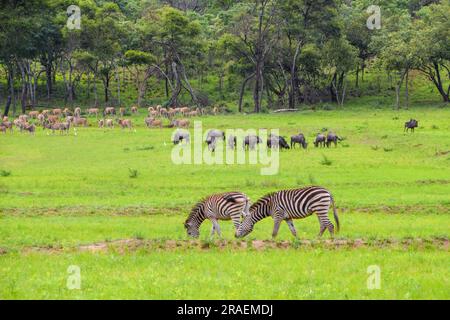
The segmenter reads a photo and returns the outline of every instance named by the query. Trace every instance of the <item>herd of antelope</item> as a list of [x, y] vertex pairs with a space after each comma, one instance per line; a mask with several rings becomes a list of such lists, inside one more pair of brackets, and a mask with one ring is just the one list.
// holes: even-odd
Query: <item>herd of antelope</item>
[[[16, 128], [21, 132], [28, 132], [34, 135], [38, 126], [51, 131], [53, 133], [68, 134], [71, 127], [89, 127], [88, 117], [95, 117], [97, 124], [99, 128], [108, 128], [113, 129], [116, 123], [121, 129], [133, 129], [133, 123], [131, 119], [123, 118], [128, 114], [128, 110], [123, 107], [117, 108], [111, 107], [107, 107], [102, 110], [99, 108], [89, 108], [83, 111], [79, 106], [72, 110], [68, 108], [57, 108], [39, 111], [31, 111], [26, 114], [19, 115], [17, 118], [11, 120], [5, 115], [0, 121], [0, 132], [4, 133], [11, 132]], [[185, 106], [176, 108], [165, 108], [159, 105], [147, 108], [148, 114], [143, 123], [149, 128], [157, 127], [162, 128], [165, 120], [170, 122], [165, 127], [189, 128], [190, 122], [188, 118], [205, 115], [204, 109], [197, 108], [195, 109]], [[137, 115], [139, 111], [138, 107], [134, 105], [130, 109], [131, 115]], [[220, 112], [217, 107], [212, 108], [212, 115], [216, 115]]]

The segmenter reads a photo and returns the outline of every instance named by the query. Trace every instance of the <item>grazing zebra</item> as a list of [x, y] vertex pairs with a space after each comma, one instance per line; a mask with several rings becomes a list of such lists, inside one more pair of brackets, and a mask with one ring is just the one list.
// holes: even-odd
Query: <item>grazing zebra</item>
[[333, 206], [334, 218], [339, 232], [339, 222], [333, 198], [329, 191], [321, 187], [311, 186], [303, 189], [283, 190], [271, 193], [261, 198], [250, 207], [249, 214], [245, 216], [236, 234], [239, 238], [247, 235], [253, 230], [254, 224], [266, 217], [271, 216], [274, 220], [274, 226], [272, 235], [275, 239], [282, 221], [286, 221], [292, 234], [297, 238], [297, 232], [293, 223], [292, 219], [301, 219], [316, 213], [320, 223], [320, 237], [327, 228], [333, 237], [334, 231], [334, 227], [328, 217], [328, 211], [331, 204]]
[[196, 204], [192, 210], [184, 224], [188, 235], [195, 238], [199, 238], [199, 229], [204, 220], [207, 219], [211, 220], [213, 226], [211, 232], [211, 236], [213, 236], [215, 231], [221, 237], [221, 231], [217, 220], [232, 220], [236, 230], [240, 227], [241, 216], [246, 216], [249, 209], [249, 199], [245, 194], [238, 192], [229, 192], [227, 193], [215, 194], [207, 197]]

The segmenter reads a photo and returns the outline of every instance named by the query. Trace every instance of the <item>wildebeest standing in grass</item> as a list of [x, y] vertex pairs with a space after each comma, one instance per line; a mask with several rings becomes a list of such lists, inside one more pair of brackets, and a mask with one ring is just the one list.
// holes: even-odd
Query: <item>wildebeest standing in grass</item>
[[315, 147], [325, 147], [326, 145], [326, 139], [325, 135], [321, 134], [318, 134], [316, 138], [314, 143]]
[[327, 136], [327, 140], [326, 143], [327, 147], [330, 147], [332, 142], [333, 144], [334, 142], [335, 147], [337, 147], [337, 142], [343, 140], [335, 134], [331, 132], [329, 132]]
[[229, 135], [228, 138], [228, 139], [227, 143], [229, 148], [233, 150], [235, 149], [237, 142], [237, 137], [233, 135]]
[[187, 144], [191, 143], [190, 142], [190, 133], [184, 130], [177, 130], [174, 135], [173, 138], [173, 144], [175, 145], [179, 144], [184, 141]]
[[243, 219], [242, 223], [237, 232], [236, 237], [244, 237], [250, 233], [257, 222], [271, 215], [274, 221], [274, 226], [272, 234], [273, 239], [277, 236], [280, 225], [282, 221], [286, 221], [293, 236], [297, 237], [297, 232], [293, 223], [293, 219], [301, 219], [310, 216], [315, 213], [319, 219], [320, 227], [319, 236], [322, 236], [327, 228], [332, 237], [334, 234], [334, 227], [328, 216], [328, 212], [331, 205], [333, 208], [333, 215], [339, 232], [339, 221], [333, 197], [329, 191], [321, 187], [312, 186], [307, 188], [278, 191], [268, 194], [260, 199], [251, 206], [249, 210], [249, 214]]
[[262, 143], [262, 139], [258, 136], [254, 135], [249, 135], [245, 137], [244, 136], [243, 148], [249, 150], [255, 150], [257, 145], [261, 143]]
[[217, 140], [220, 139], [224, 141], [225, 141], [225, 134], [223, 131], [214, 129], [209, 131], [208, 130], [207, 136], [205, 141], [208, 146], [209, 150], [213, 152], [215, 151]]
[[250, 203], [250, 199], [244, 194], [240, 192], [226, 192], [228, 193], [215, 194], [207, 197], [196, 204], [193, 208], [184, 224], [188, 236], [198, 238], [200, 233], [199, 230], [202, 223], [208, 218], [213, 224], [211, 231], [211, 237], [216, 233], [221, 237], [221, 232], [218, 220], [232, 220], [236, 230], [239, 228], [242, 217], [247, 215]]
[[405, 121], [404, 132], [408, 132], [410, 129], [412, 133], [413, 132], [416, 130], [414, 129], [418, 127], [418, 121], [414, 119], [410, 119], [410, 121], [406, 122]]
[[267, 140], [267, 147], [269, 148], [273, 148], [278, 149], [276, 148], [285, 149], [290, 149], [290, 148], [284, 137], [280, 136], [277, 136], [273, 134], [270, 134]]
[[299, 133], [298, 135], [292, 136], [291, 137], [291, 148], [295, 148], [296, 144], [302, 145], [303, 149], [307, 149], [307, 145], [306, 139], [304, 135], [305, 134]]

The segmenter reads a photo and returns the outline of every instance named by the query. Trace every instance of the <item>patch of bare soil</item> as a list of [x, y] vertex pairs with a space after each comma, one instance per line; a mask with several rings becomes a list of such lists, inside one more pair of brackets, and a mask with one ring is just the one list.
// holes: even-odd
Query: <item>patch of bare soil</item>
[[[306, 249], [322, 248], [331, 250], [342, 249], [375, 248], [398, 248], [402, 249], [415, 248], [433, 248], [448, 251], [449, 247], [449, 238], [423, 238], [390, 239], [378, 239], [374, 240], [360, 239], [299, 239], [291, 241], [285, 240], [281, 241], [271, 240], [217, 240], [213, 241], [195, 240], [158, 240], [124, 239], [83, 245], [76, 247], [27, 247], [21, 251], [25, 253], [36, 252], [48, 253], [52, 254], [57, 253], [78, 251], [81, 252], [98, 253], [115, 252], [123, 254], [139, 251], [159, 251], [188, 250], [210, 250], [212, 249], [241, 251], [250, 250], [262, 251], [267, 250]], [[6, 250], [0, 249], [0, 254], [6, 254]]]

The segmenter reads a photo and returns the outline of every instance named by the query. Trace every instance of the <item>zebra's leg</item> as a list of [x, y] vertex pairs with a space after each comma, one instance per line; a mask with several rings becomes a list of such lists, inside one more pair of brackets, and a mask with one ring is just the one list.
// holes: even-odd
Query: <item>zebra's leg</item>
[[211, 219], [212, 223], [213, 223], [213, 227], [218, 235], [220, 238], [221, 236], [221, 232], [220, 227], [217, 220], [215, 219]]
[[286, 221], [293, 236], [296, 238], [298, 237], [297, 234], [297, 232], [292, 219], [288, 219], [284, 220]]
[[280, 218], [276, 217], [274, 217], [274, 226], [272, 236], [272, 238], [276, 238], [277, 235], [279, 230], [280, 225], [282, 220]]
[[236, 217], [232, 217], [232, 219], [235, 229], [235, 235], [236, 235], [239, 228], [241, 224], [240, 217], [240, 216]]
[[215, 232], [215, 227], [213, 223], [211, 230], [210, 236], [213, 237]]
[[334, 226], [328, 217], [328, 212], [322, 214], [318, 214], [318, 217], [320, 225], [320, 231], [318, 236], [321, 237], [325, 231], [326, 230], [328, 229], [332, 238], [334, 235]]

